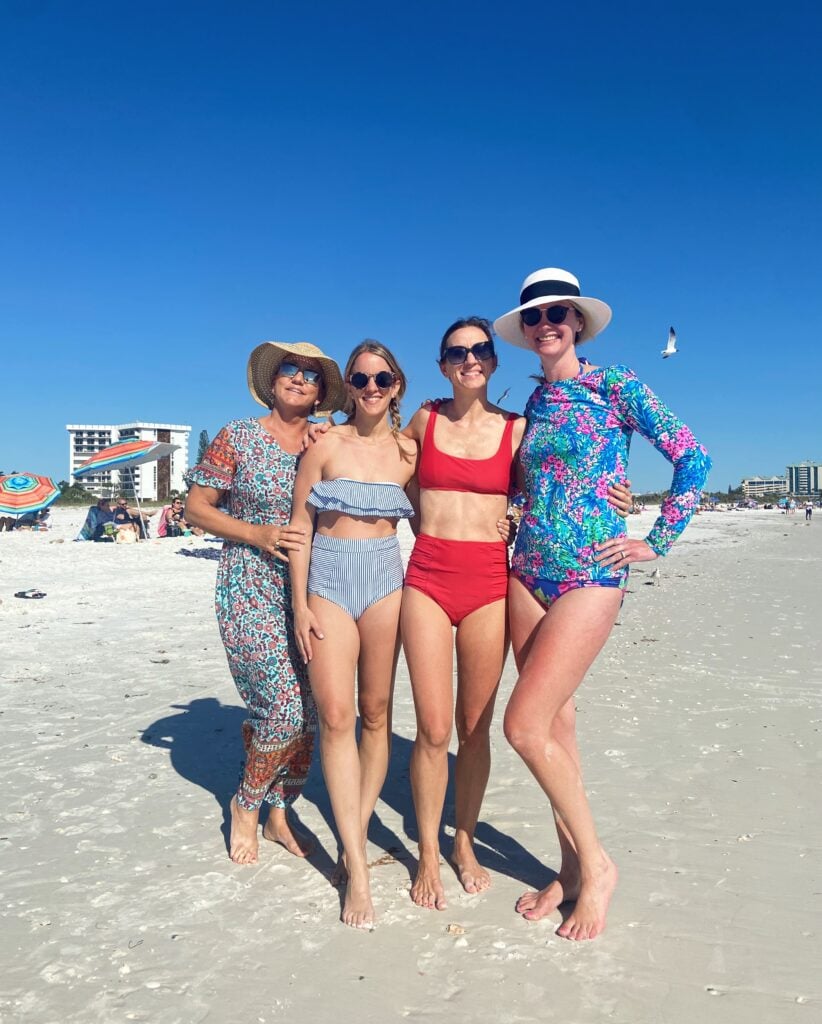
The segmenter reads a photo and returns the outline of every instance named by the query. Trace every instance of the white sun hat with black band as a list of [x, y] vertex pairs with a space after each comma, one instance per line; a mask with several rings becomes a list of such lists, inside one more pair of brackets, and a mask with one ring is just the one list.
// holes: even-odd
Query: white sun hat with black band
[[612, 310], [606, 303], [594, 298], [582, 296], [578, 279], [568, 271], [558, 268], [544, 268], [531, 273], [523, 282], [520, 295], [520, 305], [494, 321], [493, 327], [496, 334], [510, 344], [529, 349], [533, 348], [523, 335], [520, 315], [523, 310], [537, 306], [560, 303], [572, 305], [584, 316], [584, 328], [577, 337], [577, 343], [590, 340], [603, 330], [611, 320]]

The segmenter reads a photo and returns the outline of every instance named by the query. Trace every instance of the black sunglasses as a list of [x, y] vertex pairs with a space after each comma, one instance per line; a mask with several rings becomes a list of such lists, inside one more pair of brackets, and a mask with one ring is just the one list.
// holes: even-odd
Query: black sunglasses
[[553, 305], [544, 310], [539, 308], [534, 307], [521, 311], [520, 315], [523, 323], [528, 326], [532, 327], [541, 323], [543, 311], [548, 322], [554, 325], [562, 324], [565, 320], [568, 313], [575, 310], [574, 307], [569, 307], [561, 305]]
[[301, 373], [306, 384], [319, 387], [322, 381], [322, 375], [320, 371], [306, 368], [290, 362], [282, 362], [277, 370], [277, 374], [290, 378], [296, 377], [297, 373]]
[[492, 341], [485, 341], [469, 347], [463, 346], [452, 346], [445, 349], [442, 359], [451, 365], [459, 365], [465, 362], [469, 353], [472, 354], [477, 361], [481, 361], [494, 358], [495, 354], [494, 346]]
[[381, 371], [375, 374], [367, 374], [363, 372], [358, 372], [352, 373], [349, 377], [349, 382], [355, 389], [360, 390], [365, 388], [370, 380], [374, 380], [377, 387], [381, 390], [388, 390], [396, 381], [396, 377], [391, 371]]

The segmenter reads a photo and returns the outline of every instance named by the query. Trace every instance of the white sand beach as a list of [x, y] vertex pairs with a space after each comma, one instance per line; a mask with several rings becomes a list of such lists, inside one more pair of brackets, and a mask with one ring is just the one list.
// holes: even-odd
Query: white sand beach
[[[260, 1022], [568, 1022], [572, 1024], [810, 1024], [822, 1015], [820, 960], [820, 723], [822, 719], [822, 513], [811, 523], [773, 511], [710, 513], [697, 517], [651, 581], [652, 565], [635, 567], [618, 628], [578, 694], [580, 737], [587, 784], [601, 837], [622, 872], [604, 935], [590, 943], [573, 944], [553, 934], [561, 919], [529, 924], [513, 912], [522, 890], [546, 884], [558, 853], [545, 799], [501, 733], [502, 707], [516, 674], [509, 658], [494, 724], [492, 774], [477, 836], [480, 860], [493, 872], [490, 892], [468, 897], [446, 871], [449, 908], [442, 912], [419, 910], [408, 897], [416, 847], [407, 766], [415, 723], [404, 662], [396, 684], [393, 763], [369, 838], [377, 929], [360, 933], [338, 923], [340, 896], [328, 882], [336, 851], [318, 759], [297, 813], [319, 842], [307, 863], [266, 842], [254, 867], [232, 865], [225, 847], [225, 810], [237, 778], [243, 710], [227, 669], [211, 605], [218, 544], [194, 537], [127, 545], [72, 543], [84, 512], [56, 509], [51, 532], [0, 534], [0, 720], [4, 784], [0, 814], [0, 891], [2, 895], [0, 1018], [5, 1022]], [[629, 519], [631, 534], [644, 535], [653, 519], [651, 510]], [[13, 593], [35, 587], [47, 593], [42, 600], [18, 600]]]

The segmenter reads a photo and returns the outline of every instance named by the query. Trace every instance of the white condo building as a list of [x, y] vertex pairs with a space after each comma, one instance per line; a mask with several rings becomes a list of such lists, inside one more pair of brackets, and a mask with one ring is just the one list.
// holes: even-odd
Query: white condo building
[[[142, 501], [164, 501], [172, 491], [183, 492], [186, 488], [184, 474], [188, 467], [188, 442], [192, 427], [187, 425], [134, 422], [129, 424], [111, 425], [88, 424], [66, 426], [69, 436], [69, 479], [72, 484], [76, 483], [99, 497], [108, 497], [119, 493], [134, 494]], [[152, 440], [179, 445], [178, 450], [152, 463], [74, 476], [75, 470], [97, 452], [111, 445], [131, 440]]]
[[756, 476], [749, 478], [743, 478], [742, 483], [743, 492], [746, 497], [755, 498], [770, 495], [785, 496], [788, 492], [788, 481], [786, 476], [779, 477], [775, 476], [767, 477]]
[[786, 470], [786, 474], [790, 493], [798, 497], [818, 497], [822, 492], [822, 463], [806, 461], [798, 464], [789, 465]]

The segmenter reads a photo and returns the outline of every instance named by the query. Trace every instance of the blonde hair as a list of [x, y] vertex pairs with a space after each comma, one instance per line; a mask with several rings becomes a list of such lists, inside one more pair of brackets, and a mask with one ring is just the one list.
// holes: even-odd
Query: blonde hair
[[[380, 342], [373, 339], [365, 339], [351, 353], [344, 369], [343, 379], [348, 382], [357, 358], [361, 355], [366, 353], [375, 355], [383, 359], [389, 367], [399, 385], [396, 395], [392, 396], [389, 406], [389, 414], [391, 422], [391, 431], [401, 451], [403, 458], [407, 457], [399, 438], [402, 425], [400, 413], [400, 401], [405, 393], [407, 386], [407, 379], [396, 358], [390, 350]], [[355, 409], [353, 400], [349, 393], [343, 411], [349, 423], [353, 421]]]

